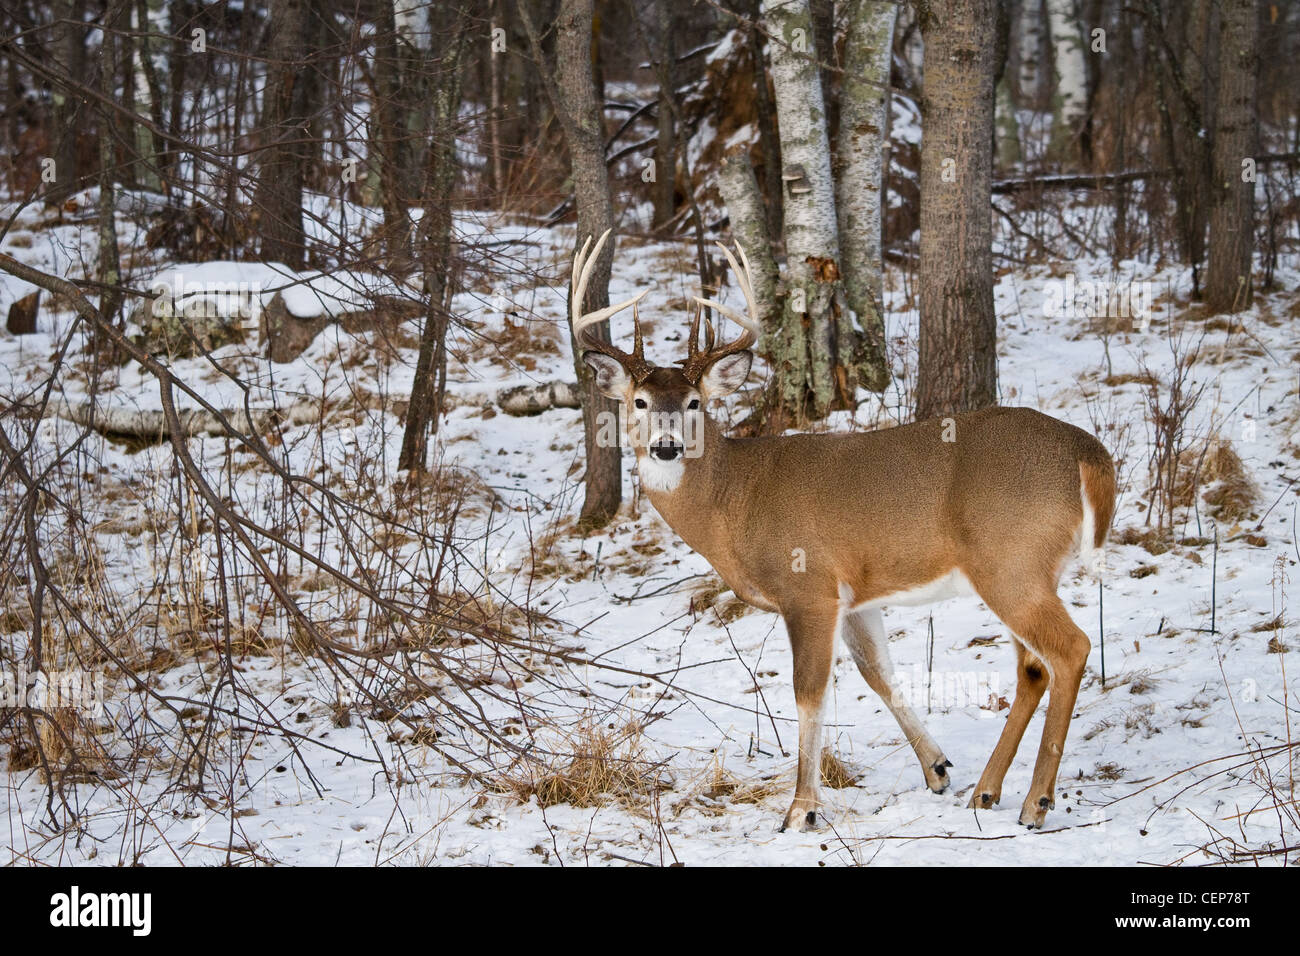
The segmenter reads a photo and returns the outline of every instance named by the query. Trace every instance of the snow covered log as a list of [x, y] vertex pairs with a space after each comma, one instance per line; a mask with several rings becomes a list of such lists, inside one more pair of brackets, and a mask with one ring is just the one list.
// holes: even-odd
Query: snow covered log
[[[64, 398], [50, 403], [47, 413], [90, 428], [107, 436], [123, 436], [150, 441], [162, 441], [169, 434], [163, 410], [124, 407], [86, 401], [70, 402]], [[310, 424], [320, 419], [320, 407], [314, 404], [296, 403], [286, 408], [253, 408], [251, 421], [243, 408], [221, 410], [221, 415], [236, 432], [247, 433], [253, 430], [264, 433], [281, 424], [297, 425]], [[183, 432], [188, 436], [206, 435], [221, 436], [229, 434], [229, 430], [215, 414], [205, 409], [178, 409], [177, 414]]]
[[497, 395], [497, 404], [507, 414], [514, 416], [526, 416], [535, 415], [554, 408], [581, 408], [581, 393], [576, 383], [557, 381], [546, 384], [532, 384], [504, 389]]

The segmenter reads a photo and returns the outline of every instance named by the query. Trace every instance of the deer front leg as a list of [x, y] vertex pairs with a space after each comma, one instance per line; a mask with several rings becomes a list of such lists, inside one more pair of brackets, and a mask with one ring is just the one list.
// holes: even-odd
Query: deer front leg
[[818, 821], [822, 739], [822, 712], [833, 659], [835, 638], [840, 614], [838, 603], [832, 600], [826, 605], [786, 612], [785, 619], [792, 650], [794, 688], [799, 720], [797, 781], [794, 798], [779, 830], [783, 831], [792, 826], [806, 829], [816, 826]]

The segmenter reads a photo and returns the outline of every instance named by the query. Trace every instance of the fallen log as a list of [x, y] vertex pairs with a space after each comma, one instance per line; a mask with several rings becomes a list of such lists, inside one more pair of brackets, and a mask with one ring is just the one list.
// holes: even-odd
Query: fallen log
[[[63, 398], [50, 402], [47, 413], [92, 429], [108, 437], [123, 437], [152, 442], [162, 442], [168, 435], [163, 410], [130, 408], [87, 402], [72, 403]], [[219, 416], [205, 409], [177, 409], [182, 432], [191, 437], [199, 435], [224, 436], [232, 431], [247, 433], [254, 430], [264, 433], [280, 424], [299, 425], [314, 423], [320, 418], [320, 406], [304, 403], [296, 403], [286, 408], [253, 408], [251, 422], [244, 408], [222, 409]]]
[[576, 383], [558, 381], [547, 384], [533, 384], [514, 387], [502, 390], [497, 397], [497, 404], [505, 413], [514, 416], [526, 416], [535, 415], [554, 408], [572, 408], [576, 409], [581, 407], [581, 393]]

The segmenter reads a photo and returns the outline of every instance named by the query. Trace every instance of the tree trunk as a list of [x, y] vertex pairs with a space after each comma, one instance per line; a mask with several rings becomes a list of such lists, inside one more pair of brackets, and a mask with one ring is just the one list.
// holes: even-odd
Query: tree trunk
[[748, 0], [742, 10], [752, 25], [745, 30], [753, 65], [756, 115], [763, 161], [762, 187], [767, 200], [767, 227], [769, 235], [774, 237], [783, 234], [782, 188], [780, 145], [775, 121], [776, 113], [769, 88], [764, 53], [764, 35], [757, 25], [761, 15], [761, 0]]
[[991, 246], [991, 144], [993, 113], [994, 0], [930, 0], [922, 5], [922, 28], [925, 45], [921, 182], [920, 321], [916, 419], [920, 420], [995, 404], [997, 397], [996, 333]]
[[444, 46], [436, 63], [438, 74], [434, 87], [431, 122], [432, 135], [427, 157], [427, 173], [423, 196], [424, 213], [419, 224], [419, 246], [426, 301], [426, 313], [398, 465], [399, 469], [420, 472], [427, 467], [429, 433], [437, 430], [445, 392], [446, 342], [454, 284], [452, 280], [452, 210], [457, 171], [455, 141], [461, 97], [460, 66], [469, 20], [465, 3], [439, 8], [447, 22], [434, 22]]
[[[150, 5], [149, 0], [136, 0], [132, 13], [135, 36], [131, 42], [132, 96], [132, 106], [135, 113], [160, 129], [163, 125], [161, 90], [152, 57], [152, 46], [147, 35], [152, 28], [148, 15]], [[161, 161], [162, 142], [147, 125], [133, 124], [139, 173], [134, 177], [137, 183], [149, 190], [164, 191], [164, 179]], [[151, 0], [156, 9], [160, 0]]]
[[309, 19], [308, 0], [272, 0], [269, 31], [271, 37], [263, 99], [262, 126], [262, 144], [254, 206], [261, 242], [259, 252], [263, 260], [281, 262], [292, 268], [300, 268], [304, 262], [305, 240], [302, 199], [309, 153], [304, 140], [308, 137], [303, 78], [306, 34]]
[[759, 188], [752, 164], [744, 151], [736, 151], [724, 158], [719, 169], [719, 189], [728, 210], [732, 235], [746, 253], [752, 268], [753, 289], [760, 313], [758, 317], [763, 333], [762, 350], [768, 351], [770, 337], [778, 327], [781, 307], [778, 295], [779, 273], [772, 251], [771, 239], [767, 226], [766, 211], [767, 205]]
[[673, 37], [674, 23], [673, 0], [656, 0], [655, 7], [658, 48], [655, 52], [659, 87], [657, 114], [658, 127], [654, 159], [655, 179], [652, 191], [655, 228], [661, 227], [673, 219], [676, 209], [675, 195], [677, 142], [676, 135], [676, 105], [674, 85], [676, 45]]
[[1221, 7], [1220, 62], [1210, 198], [1210, 240], [1206, 287], [1206, 305], [1211, 312], [1237, 312], [1249, 307], [1253, 298], [1251, 277], [1254, 239], [1254, 173], [1243, 164], [1256, 156], [1258, 133], [1257, 101], [1258, 53], [1258, 19], [1255, 0], [1224, 0]]
[[[103, 286], [99, 310], [105, 322], [115, 323], [122, 303], [120, 262], [116, 224], [115, 178], [118, 172], [115, 158], [113, 112], [106, 106], [101, 106], [99, 120], [100, 192], [98, 208], [99, 225], [98, 260], [98, 280]], [[100, 55], [100, 93], [105, 104], [113, 102], [115, 93], [116, 35], [122, 25], [122, 0], [114, 0], [105, 12]], [[102, 334], [95, 335], [97, 351], [104, 344]]]
[[[60, 205], [69, 196], [84, 186], [89, 170], [82, 168], [76, 144], [77, 134], [83, 125], [83, 98], [55, 84], [52, 90], [55, 179], [44, 191], [44, 201], [50, 205]], [[86, 42], [87, 29], [82, 25], [86, 7], [86, 0], [67, 0], [58, 6], [58, 15], [71, 22], [56, 25], [53, 30], [53, 48], [68, 76], [76, 80], [85, 76], [87, 65]]]
[[1043, 8], [1043, 0], [1021, 0], [1018, 28], [1019, 41], [1018, 48], [1018, 65], [1016, 89], [1018, 106], [1036, 112], [1042, 110], [1045, 104], [1045, 38]]
[[1054, 152], [1057, 157], [1073, 157], [1079, 154], [1079, 143], [1087, 108], [1087, 72], [1082, 35], [1075, 14], [1072, 0], [1046, 0], [1053, 55], [1053, 70], [1055, 86], [1053, 101], [1053, 137]]
[[[518, 8], [553, 105], [563, 127], [570, 157], [577, 210], [577, 241], [579, 246], [589, 237], [598, 237], [614, 226], [613, 205], [605, 160], [603, 110], [596, 96], [593, 23], [594, 0], [562, 0], [555, 26], [555, 64], [549, 66], [543, 54], [540, 36], [528, 10], [529, 0], [519, 0]], [[578, 524], [585, 530], [600, 528], [615, 516], [622, 500], [621, 450], [618, 444], [601, 441], [602, 424], [617, 419], [618, 403], [601, 395], [575, 341], [573, 345], [575, 370], [584, 395], [584, 436], [586, 455], [585, 496]], [[594, 265], [581, 311], [592, 312], [609, 305], [608, 288], [615, 245], [611, 240]], [[608, 322], [594, 328], [591, 332], [609, 341]]]
[[1204, 257], [1208, 206], [1205, 201], [1210, 188], [1212, 147], [1208, 134], [1214, 130], [1213, 99], [1216, 66], [1212, 39], [1217, 13], [1216, 0], [1194, 0], [1187, 8], [1177, 7], [1177, 16], [1163, 21], [1161, 4], [1151, 0], [1145, 5], [1145, 30], [1158, 39], [1151, 42], [1158, 54], [1155, 59], [1156, 101], [1161, 137], [1172, 173], [1173, 202], [1179, 250], [1185, 262], [1192, 267], [1193, 298], [1202, 297], [1201, 263]]
[[837, 156], [836, 203], [846, 298], [862, 329], [864, 345], [857, 375], [862, 384], [873, 391], [883, 391], [890, 379], [886, 355], [882, 300], [881, 213], [884, 157], [889, 118], [889, 85], [897, 5], [883, 0], [852, 0], [848, 5]]
[[765, 0], [764, 9], [770, 37], [769, 48], [777, 109], [783, 168], [784, 237], [787, 256], [787, 294], [777, 333], [769, 337], [774, 375], [759, 412], [767, 430], [777, 431], [823, 417], [834, 407], [852, 407], [854, 383], [848, 381], [848, 365], [837, 360], [840, 324], [847, 310], [841, 278], [833, 177], [814, 27], [808, 0]]
[[383, 249], [390, 258], [401, 254], [409, 236], [408, 197], [402, 195], [402, 159], [406, 147], [405, 124], [398, 102], [398, 92], [404, 79], [398, 55], [398, 42], [395, 12], [396, 0], [384, 0], [377, 6], [374, 60], [374, 98], [371, 109], [369, 147], [370, 158], [368, 184], [373, 184], [372, 195], [367, 197], [368, 201], [377, 201], [383, 212]]

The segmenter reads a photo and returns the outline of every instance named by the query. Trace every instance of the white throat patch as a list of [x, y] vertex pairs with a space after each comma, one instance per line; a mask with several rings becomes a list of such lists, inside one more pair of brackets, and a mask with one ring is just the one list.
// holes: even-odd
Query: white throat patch
[[680, 484], [684, 469], [684, 463], [680, 455], [674, 460], [664, 461], [647, 454], [638, 456], [637, 465], [642, 484], [648, 491], [671, 492]]

